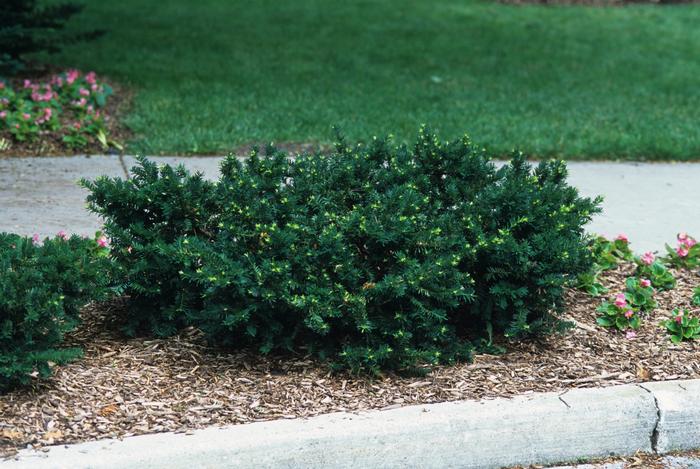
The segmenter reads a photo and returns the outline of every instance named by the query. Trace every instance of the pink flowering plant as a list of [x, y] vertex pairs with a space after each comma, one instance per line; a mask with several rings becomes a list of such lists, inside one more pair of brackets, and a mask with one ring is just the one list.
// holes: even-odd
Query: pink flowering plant
[[677, 235], [677, 246], [674, 248], [666, 244], [667, 255], [664, 259], [665, 263], [671, 266], [679, 268], [693, 269], [700, 266], [700, 246], [697, 242], [696, 239], [684, 232], [682, 232]]
[[599, 279], [600, 273], [614, 268], [620, 263], [624, 261], [631, 261], [634, 257], [629, 245], [629, 240], [627, 236], [621, 233], [611, 240], [603, 236], [598, 236], [594, 237], [589, 241], [588, 246], [593, 262], [591, 270], [581, 274], [577, 277], [574, 284], [575, 288], [584, 291], [590, 295], [595, 296], [599, 296], [607, 293], [608, 289], [603, 286]]
[[628, 277], [626, 281], [625, 295], [628, 303], [636, 310], [644, 312], [650, 311], [657, 307], [658, 303], [654, 298], [654, 288], [653, 288], [650, 280], [644, 278]]
[[72, 148], [83, 147], [92, 141], [100, 143], [104, 147], [117, 144], [107, 138], [105, 107], [108, 98], [112, 93], [111, 87], [97, 78], [94, 72], [82, 74], [74, 69], [66, 72], [54, 75], [47, 80], [41, 81], [26, 80], [14, 83], [0, 79], [0, 135], [7, 134], [16, 142], [33, 141], [44, 135], [58, 135], [63, 142]]
[[592, 296], [597, 297], [607, 293], [609, 290], [602, 283], [599, 278], [600, 270], [591, 270], [593, 271], [583, 273], [578, 276], [574, 285], [578, 289], [583, 291]]
[[682, 310], [676, 308], [672, 313], [672, 318], [662, 323], [666, 328], [671, 337], [671, 341], [676, 344], [677, 344], [685, 340], [694, 340], [700, 337], [700, 320], [693, 314], [686, 309]]
[[601, 314], [597, 319], [597, 323], [604, 327], [614, 327], [622, 331], [629, 329], [638, 329], [641, 324], [639, 314], [629, 302], [625, 293], [618, 293], [612, 301], [605, 301], [596, 309]]
[[660, 262], [652, 252], [647, 252], [639, 257], [635, 257], [635, 263], [638, 265], [634, 275], [640, 278], [645, 278], [649, 280], [654, 288], [660, 291], [675, 289], [676, 284], [676, 280], [672, 273]]
[[630, 248], [629, 238], [624, 233], [620, 233], [615, 238], [611, 240], [603, 236], [597, 236], [590, 242], [589, 247], [593, 256], [595, 264], [599, 266], [600, 270], [609, 270], [615, 268], [620, 262], [633, 260], [634, 256]]

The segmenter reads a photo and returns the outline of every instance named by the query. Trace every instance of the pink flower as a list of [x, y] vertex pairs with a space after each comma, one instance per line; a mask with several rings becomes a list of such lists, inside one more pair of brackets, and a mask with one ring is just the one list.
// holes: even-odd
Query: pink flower
[[26, 79], [25, 79], [23, 83], [23, 87], [25, 88], [29, 88], [32, 87], [32, 84], [30, 80]]
[[680, 242], [684, 241], [688, 239], [688, 234], [685, 232], [681, 232], [677, 234], [677, 240]]
[[57, 233], [57, 236], [63, 239], [63, 240], [67, 240], [68, 239], [68, 235], [67, 234], [64, 230], [62, 230]]
[[679, 242], [683, 245], [689, 249], [694, 246], [697, 242], [694, 238], [690, 237], [689, 237], [683, 241]]
[[7, 114], [7, 112], [5, 111], [0, 111], [0, 117], [1, 119], [5, 119]]
[[80, 130], [81, 128], [81, 124], [79, 122], [75, 122], [73, 125], [73, 126], [76, 130]]
[[69, 85], [73, 83], [79, 76], [79, 72], [76, 70], [68, 70], [66, 73], [66, 81]]
[[52, 109], [47, 107], [43, 109], [43, 115], [39, 118], [36, 121], [37, 124], [41, 124], [51, 119], [52, 113]]
[[650, 265], [655, 261], [655, 257], [654, 253], [650, 252], [646, 252], [641, 256], [641, 260], [644, 264], [649, 265]]
[[620, 233], [615, 239], [615, 240], [622, 241], [625, 243], [627, 243], [629, 242], [628, 238], [624, 233]]
[[683, 314], [681, 313], [678, 314], [678, 315], [674, 317], [674, 321], [679, 324], [681, 323], [683, 318]]
[[625, 294], [620, 293], [616, 295], [615, 303], [614, 301], [615, 306], [622, 308], [626, 306], [627, 306], [626, 298]]
[[99, 87], [96, 83], [94, 83], [91, 85], [91, 89], [93, 92], [97, 92]]
[[0, 81], [0, 89], [4, 89], [5, 87], [5, 83], [2, 81]]
[[107, 247], [108, 241], [106, 237], [105, 236], [101, 236], [97, 241], [98, 246], [103, 248]]
[[634, 314], [633, 310], [630, 309], [625, 312], [624, 315], [627, 319], [630, 319]]
[[40, 240], [39, 234], [37, 233], [36, 233], [32, 235], [32, 240], [34, 244], [39, 244]]
[[687, 247], [684, 245], [680, 245], [676, 250], [677, 254], [681, 257], [685, 257], [687, 256], [689, 252]]
[[82, 96], [89, 96], [90, 92], [90, 91], [84, 88], [80, 88], [79, 90], [79, 94]]
[[636, 337], [636, 332], [632, 331], [627, 331], [626, 334], [626, 338], [628, 339], [632, 339]]
[[24, 120], [29, 120], [31, 117], [32, 116], [28, 113], [23, 113], [22, 116]]
[[85, 81], [89, 84], [95, 84], [96, 82], [96, 75], [94, 71], [91, 71], [85, 75]]
[[650, 280], [646, 279], [641, 279], [640, 281], [640, 285], [643, 287], [650, 287], [651, 285], [651, 284]]

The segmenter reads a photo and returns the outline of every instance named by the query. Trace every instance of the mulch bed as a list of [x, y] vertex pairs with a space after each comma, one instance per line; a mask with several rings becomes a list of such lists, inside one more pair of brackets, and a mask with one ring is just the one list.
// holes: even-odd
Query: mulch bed
[[[119, 154], [118, 150], [112, 147], [108, 150], [104, 149], [100, 143], [96, 141], [88, 143], [85, 147], [75, 148], [68, 147], [61, 139], [62, 135], [57, 132], [44, 132], [32, 141], [19, 142], [15, 140], [11, 133], [6, 130], [0, 130], [0, 138], [10, 143], [7, 148], [0, 147], [0, 157], [7, 156], [48, 156], [89, 155], [110, 153]], [[109, 139], [115, 141], [124, 146], [133, 136], [132, 132], [123, 124], [123, 117], [129, 110], [133, 102], [134, 92], [123, 86], [110, 80], [105, 81], [113, 90], [113, 94], [108, 97], [104, 108], [106, 125]], [[52, 75], [62, 70], [52, 69], [44, 73], [30, 76], [32, 80], [43, 82], [49, 81]], [[17, 78], [10, 81], [14, 87], [21, 86], [23, 79]], [[101, 75], [99, 80], [104, 80]]]
[[[640, 468], [638, 469], [687, 469], [686, 465], [677, 464], [670, 468], [664, 458], [671, 457], [700, 458], [700, 451], [695, 451], [673, 452], [663, 455], [650, 454], [641, 452], [627, 457], [612, 457], [588, 461], [580, 464], [587, 464], [591, 466], [591, 469], [606, 469], [606, 464], [621, 463], [625, 469]], [[544, 469], [552, 466], [532, 465], [526, 468], [522, 466], [517, 466], [510, 469]]]
[[[199, 332], [190, 328], [172, 339], [123, 339], [105, 324], [120, 304], [86, 307], [84, 324], [70, 336], [69, 345], [84, 347], [84, 359], [56, 368], [54, 377], [33, 387], [0, 396], [0, 454], [11, 455], [19, 448], [166, 431], [184, 432], [210, 425], [238, 424], [282, 418], [297, 418], [338, 411], [352, 412], [454, 400], [505, 397], [542, 391], [563, 391], [570, 388], [597, 387], [654, 380], [700, 378], [700, 343], [687, 342], [674, 346], [659, 321], [669, 317], [674, 306], [690, 308], [691, 289], [700, 284], [698, 273], [674, 271], [679, 283], [675, 290], [656, 294], [661, 306], [646, 318], [634, 339], [627, 339], [623, 333], [597, 327], [595, 309], [601, 301], [576, 291], [567, 291], [567, 318], [577, 322], [574, 330], [537, 342], [505, 343], [506, 355], [478, 355], [472, 363], [437, 368], [423, 377], [386, 376], [372, 379], [330, 373], [326, 367], [306, 357], [262, 357], [248, 352], [228, 353], [207, 348]], [[622, 265], [602, 278], [613, 294], [624, 289], [624, 278], [632, 272], [633, 265]]]

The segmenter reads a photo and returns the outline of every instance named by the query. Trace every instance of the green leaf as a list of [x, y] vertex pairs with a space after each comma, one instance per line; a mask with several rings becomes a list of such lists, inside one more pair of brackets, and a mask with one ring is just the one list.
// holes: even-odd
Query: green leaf
[[596, 320], [597, 324], [598, 324], [604, 327], [610, 327], [614, 325], [614, 322], [608, 318], [604, 317], [598, 317]]

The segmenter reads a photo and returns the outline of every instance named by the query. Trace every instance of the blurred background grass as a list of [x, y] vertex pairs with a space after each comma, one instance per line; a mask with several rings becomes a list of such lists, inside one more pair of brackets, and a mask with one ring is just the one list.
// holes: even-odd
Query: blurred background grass
[[536, 157], [556, 156], [583, 159], [688, 160], [700, 157], [700, 7], [691, 5], [661, 7], [640, 5], [614, 8], [521, 6], [471, 0], [359, 0], [343, 1], [314, 0], [276, 1], [212, 0], [118, 1], [88, 0], [86, 10], [72, 21], [71, 28], [104, 28], [109, 32], [97, 41], [69, 46], [60, 55], [43, 58], [61, 66], [93, 70], [134, 87], [137, 95], [126, 121], [136, 134], [128, 151], [152, 154], [224, 153], [249, 142], [330, 142], [334, 136], [329, 127], [337, 123], [351, 140], [392, 133], [400, 141], [411, 141], [420, 123], [427, 123], [447, 139], [465, 134], [500, 155], [516, 147]]

